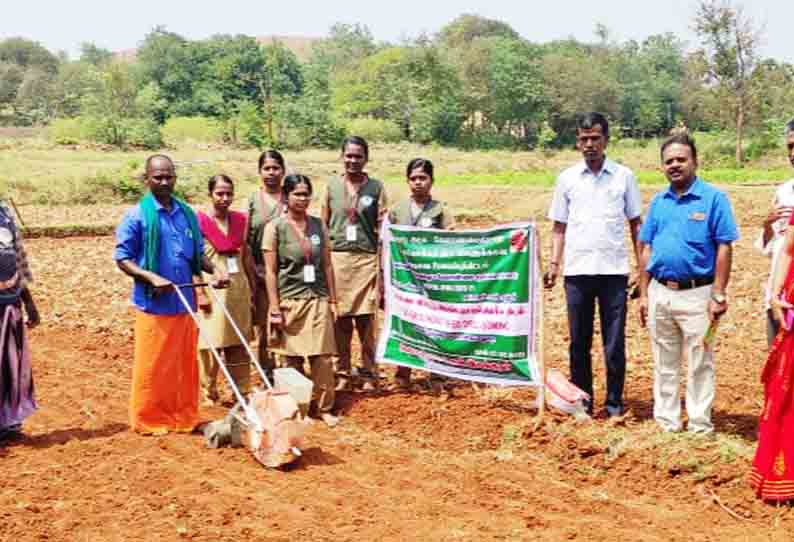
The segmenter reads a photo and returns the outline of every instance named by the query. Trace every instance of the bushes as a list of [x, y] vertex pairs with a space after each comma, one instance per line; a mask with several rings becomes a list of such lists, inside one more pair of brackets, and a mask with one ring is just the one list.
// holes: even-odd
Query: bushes
[[172, 117], [167, 120], [161, 129], [162, 136], [166, 143], [172, 145], [183, 143], [223, 143], [225, 135], [225, 129], [224, 124], [216, 119], [204, 117]]
[[126, 141], [123, 145], [144, 149], [160, 149], [163, 145], [163, 141], [159, 125], [153, 119], [147, 118], [139, 119], [125, 119], [122, 125], [125, 132]]
[[237, 114], [228, 121], [228, 134], [229, 138], [232, 142], [242, 146], [252, 146], [258, 148], [265, 148], [271, 144], [265, 132], [264, 119], [255, 104], [248, 102], [240, 102]]
[[58, 145], [74, 145], [78, 143], [82, 140], [81, 125], [79, 119], [73, 118], [67, 119], [56, 119], [50, 124], [47, 130], [47, 136], [49, 140]]
[[348, 134], [355, 134], [362, 137], [371, 143], [396, 143], [401, 141], [403, 135], [399, 126], [392, 121], [367, 117], [352, 119], [343, 122], [344, 128]]
[[72, 145], [84, 142], [123, 147], [130, 147], [144, 149], [156, 149], [161, 148], [163, 144], [159, 126], [154, 120], [146, 118], [123, 118], [90, 116], [92, 117], [79, 117], [71, 119], [58, 119], [52, 122], [48, 129], [48, 136], [51, 141], [60, 145]]

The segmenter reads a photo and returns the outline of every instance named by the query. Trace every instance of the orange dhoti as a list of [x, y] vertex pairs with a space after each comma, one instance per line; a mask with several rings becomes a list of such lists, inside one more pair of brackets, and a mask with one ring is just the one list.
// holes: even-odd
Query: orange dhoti
[[170, 431], [179, 432], [192, 432], [198, 423], [198, 399], [197, 334], [196, 325], [189, 314], [169, 315], [158, 315], [137, 311], [135, 322], [134, 362], [130, 406], [130, 426], [135, 431], [146, 434], [164, 434]]

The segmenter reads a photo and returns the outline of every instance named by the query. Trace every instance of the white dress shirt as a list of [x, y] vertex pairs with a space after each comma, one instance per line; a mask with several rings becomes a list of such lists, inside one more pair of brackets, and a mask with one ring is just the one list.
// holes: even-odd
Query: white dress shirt
[[637, 180], [631, 170], [606, 158], [600, 173], [594, 174], [583, 161], [564, 171], [558, 176], [548, 216], [550, 220], [566, 224], [563, 271], [564, 276], [585, 275], [628, 275], [630, 271], [629, 258], [625, 235], [625, 221], [641, 217], [641, 198]]
[[[765, 308], [770, 309], [771, 291], [774, 272], [780, 253], [785, 241], [785, 234], [788, 223], [788, 216], [777, 220], [772, 226], [773, 235], [765, 245], [763, 239], [763, 229], [755, 243], [755, 247], [772, 260], [770, 270], [770, 274], [765, 286]], [[773, 207], [794, 207], [794, 178], [780, 185], [776, 190], [773, 202]]]

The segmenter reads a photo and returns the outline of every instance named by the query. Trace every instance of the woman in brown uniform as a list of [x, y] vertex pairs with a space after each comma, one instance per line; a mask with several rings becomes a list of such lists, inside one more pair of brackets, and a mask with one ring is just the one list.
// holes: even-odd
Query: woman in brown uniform
[[[434, 171], [432, 161], [420, 158], [416, 158], [409, 162], [406, 169], [406, 178], [410, 191], [410, 195], [397, 203], [389, 213], [389, 221], [394, 224], [416, 226], [424, 228], [447, 229], [454, 227], [454, 221], [451, 213], [442, 203], [432, 198], [431, 191], [434, 179]], [[407, 367], [399, 367], [395, 376], [395, 383], [399, 387], [407, 390], [410, 386], [411, 369]], [[431, 374], [430, 381], [433, 391], [437, 393], [443, 393], [445, 379], [437, 375]]]
[[313, 187], [307, 177], [298, 174], [286, 176], [283, 183], [283, 194], [287, 204], [286, 213], [270, 222], [265, 229], [262, 248], [265, 254], [267, 285], [270, 306], [269, 317], [273, 335], [268, 342], [271, 350], [286, 357], [286, 364], [302, 372], [305, 358], [309, 359], [314, 394], [313, 401], [317, 414], [329, 426], [336, 425], [338, 419], [332, 414], [335, 398], [335, 383], [332, 356], [336, 354], [333, 323], [336, 317], [336, 291], [327, 230], [320, 219], [307, 214]]
[[379, 272], [378, 249], [378, 239], [380, 223], [387, 204], [385, 189], [382, 182], [369, 176], [364, 169], [368, 160], [368, 145], [363, 138], [352, 136], [345, 139], [342, 146], [343, 175], [330, 179], [323, 203], [322, 216], [324, 223], [328, 225], [332, 251], [331, 255], [339, 289], [339, 316], [335, 328], [338, 353], [337, 389], [349, 389], [351, 382], [351, 344], [354, 325], [357, 331], [361, 345], [362, 366], [359, 373], [363, 380], [363, 390], [373, 390], [378, 384], [377, 367], [375, 363], [375, 321], [379, 302], [377, 281]]
[[282, 198], [282, 181], [285, 174], [285, 164], [283, 156], [276, 150], [267, 150], [259, 156], [258, 169], [262, 182], [261, 188], [250, 196], [248, 206], [248, 234], [247, 239], [255, 266], [257, 282], [254, 294], [255, 309], [254, 322], [258, 346], [258, 356], [263, 369], [270, 375], [275, 365], [275, 360], [267, 353], [267, 330], [268, 298], [266, 288], [264, 255], [261, 248], [265, 227], [269, 222], [283, 213], [284, 209]]
[[[231, 210], [234, 194], [234, 184], [227, 175], [217, 175], [210, 178], [208, 186], [213, 208], [207, 213], [197, 212], [200, 229], [205, 239], [204, 253], [216, 268], [227, 272], [230, 280], [229, 288], [217, 290], [217, 294], [227, 308], [246, 339], [251, 340], [251, 308], [252, 288], [255, 283], [254, 268], [249, 249], [245, 241], [247, 217], [244, 213]], [[225, 364], [241, 393], [246, 394], [251, 390], [249, 359], [247, 352], [231, 324], [226, 320], [222, 308], [213, 306], [212, 298], [208, 293], [198, 290], [197, 303], [200, 308], [199, 315], [204, 322], [204, 329], [208, 331], [212, 346], [216, 347], [224, 356]], [[199, 376], [201, 399], [204, 405], [212, 405], [218, 401], [217, 376], [219, 368], [210, 351], [210, 345], [199, 339]], [[203, 279], [208, 281], [212, 278], [205, 273]]]

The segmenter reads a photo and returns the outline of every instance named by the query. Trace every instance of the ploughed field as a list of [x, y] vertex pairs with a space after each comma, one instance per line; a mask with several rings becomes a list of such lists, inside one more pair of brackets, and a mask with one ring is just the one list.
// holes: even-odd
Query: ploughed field
[[[332, 430], [315, 423], [308, 434], [304, 458], [289, 471], [265, 470], [243, 449], [207, 450], [201, 436], [140, 437], [127, 431], [126, 418], [132, 354], [132, 313], [127, 304], [130, 281], [116, 270], [111, 259], [113, 237], [36, 238], [28, 241], [43, 325], [31, 333], [39, 412], [27, 420], [24, 438], [0, 448], [0, 540], [110, 541], [115, 540], [284, 540], [613, 540], [791, 540], [794, 516], [790, 509], [757, 502], [744, 480], [755, 446], [756, 419], [763, 403], [759, 375], [766, 357], [762, 287], [770, 265], [752, 246], [772, 195], [772, 187], [728, 187], [743, 237], [736, 246], [728, 314], [720, 328], [717, 350], [716, 440], [657, 432], [651, 417], [652, 364], [647, 333], [639, 327], [634, 304], [630, 307], [626, 396], [629, 413], [622, 422], [576, 422], [551, 411], [538, 420], [531, 391], [457, 385], [453, 398], [442, 400], [422, 391], [340, 395], [341, 424]], [[476, 209], [461, 220], [472, 227], [533, 217], [539, 221], [546, 255], [550, 228], [544, 217], [550, 196], [549, 190], [484, 186], [456, 187], [441, 185], [435, 194], [457, 210]], [[26, 206], [20, 209], [28, 225], [113, 224], [122, 214], [123, 206], [57, 208]], [[546, 294], [546, 364], [567, 371], [567, 332], [562, 287]], [[596, 404], [603, 403], [604, 377], [599, 339], [595, 339]], [[224, 408], [201, 411], [207, 420], [223, 416]], [[404, 186], [388, 186], [394, 195], [405, 193]], [[644, 188], [646, 203], [654, 191]]]

